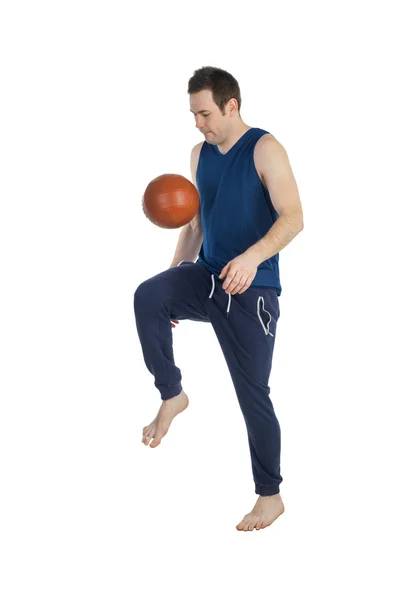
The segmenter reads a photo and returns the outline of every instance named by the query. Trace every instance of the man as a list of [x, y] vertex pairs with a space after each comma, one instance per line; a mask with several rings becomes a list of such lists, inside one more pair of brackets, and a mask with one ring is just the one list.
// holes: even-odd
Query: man
[[280, 473], [280, 427], [270, 399], [268, 385], [277, 324], [280, 314], [278, 297], [282, 290], [279, 277], [279, 253], [303, 228], [302, 209], [297, 187], [285, 149], [270, 132], [246, 125], [240, 116], [241, 98], [238, 82], [230, 73], [213, 67], [203, 67], [195, 72], [189, 82], [190, 109], [205, 140], [194, 147], [191, 156], [191, 174], [200, 196], [200, 208], [193, 221], [182, 228], [173, 261], [169, 269], [140, 284], [135, 293], [134, 302], [137, 328], [146, 365], [155, 378], [155, 385], [160, 391], [162, 402], [158, 415], [143, 431], [142, 443], [153, 448], [159, 445], [175, 416], [187, 408], [188, 398], [181, 386], [181, 372], [174, 364], [171, 323], [174, 328], [181, 318], [211, 323], [224, 353], [247, 428], [256, 494], [260, 495], [254, 507], [235, 528], [245, 531], [267, 527], [285, 510], [278, 488], [282, 480]]

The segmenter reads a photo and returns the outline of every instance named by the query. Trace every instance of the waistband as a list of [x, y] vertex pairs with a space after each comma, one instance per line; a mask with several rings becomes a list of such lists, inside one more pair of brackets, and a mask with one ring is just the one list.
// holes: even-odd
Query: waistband
[[[265, 334], [274, 337], [273, 335], [269, 330], [269, 328], [272, 318], [271, 314], [265, 309], [264, 304], [264, 300], [263, 296], [259, 296], [257, 300], [257, 314], [261, 324], [264, 330]], [[210, 273], [211, 279], [212, 287], [211, 291], [209, 295], [209, 299], [211, 299], [214, 293], [215, 289], [215, 275]], [[226, 313], [226, 316], [228, 319], [231, 306], [231, 293], [228, 293], [228, 301]], [[261, 314], [261, 310], [267, 314], [269, 318], [267, 324], [264, 324]], [[178, 266], [184, 262], [192, 262], [190, 261], [182, 261], [176, 266]], [[195, 262], [191, 264], [196, 264]]]

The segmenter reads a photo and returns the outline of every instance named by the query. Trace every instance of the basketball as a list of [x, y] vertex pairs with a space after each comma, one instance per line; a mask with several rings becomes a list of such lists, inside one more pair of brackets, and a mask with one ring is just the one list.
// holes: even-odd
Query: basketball
[[191, 181], [180, 175], [176, 174], [163, 174], [151, 181], [144, 192], [142, 205], [145, 216], [154, 224], [162, 228], [172, 229], [180, 227], [187, 224], [193, 219], [197, 212], [199, 207], [199, 196], [196, 188]]

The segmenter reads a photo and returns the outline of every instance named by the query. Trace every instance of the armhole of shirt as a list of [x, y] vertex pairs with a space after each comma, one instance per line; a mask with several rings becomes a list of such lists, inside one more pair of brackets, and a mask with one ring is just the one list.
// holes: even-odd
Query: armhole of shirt
[[268, 209], [272, 217], [274, 222], [278, 219], [279, 215], [275, 209], [272, 203], [269, 192], [268, 188], [264, 186], [263, 182], [261, 178], [258, 173], [255, 163], [255, 149], [258, 142], [265, 135], [273, 135], [269, 133], [271, 132], [267, 132], [261, 136], [257, 141], [254, 146], [253, 153], [253, 158], [252, 162], [254, 170], [255, 175], [258, 177], [262, 191], [268, 207]]
[[197, 162], [195, 175], [196, 187], [198, 187], [197, 180], [198, 169], [199, 167], [200, 161], [204, 146], [204, 142], [203, 140], [202, 145], [198, 154], [198, 158]]
[[266, 132], [261, 136], [259, 137], [254, 145], [252, 159], [253, 157], [253, 165], [255, 173], [259, 179], [261, 185], [263, 190], [267, 192], [269, 197], [269, 192], [267, 188], [265, 187], [261, 178], [259, 174], [258, 173], [255, 162], [255, 150], [258, 142], [266, 135], [271, 135], [270, 132]]

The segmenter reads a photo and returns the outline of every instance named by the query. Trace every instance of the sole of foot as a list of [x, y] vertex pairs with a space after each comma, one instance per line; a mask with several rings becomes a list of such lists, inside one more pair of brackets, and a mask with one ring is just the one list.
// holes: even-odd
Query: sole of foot
[[143, 428], [143, 432], [142, 443], [153, 448], [157, 447], [161, 443], [161, 439], [165, 436], [168, 431], [172, 421], [178, 414], [182, 412], [188, 407], [189, 401], [188, 397], [183, 390], [180, 394], [168, 400], [163, 400], [157, 415], [153, 421], [147, 426]]

